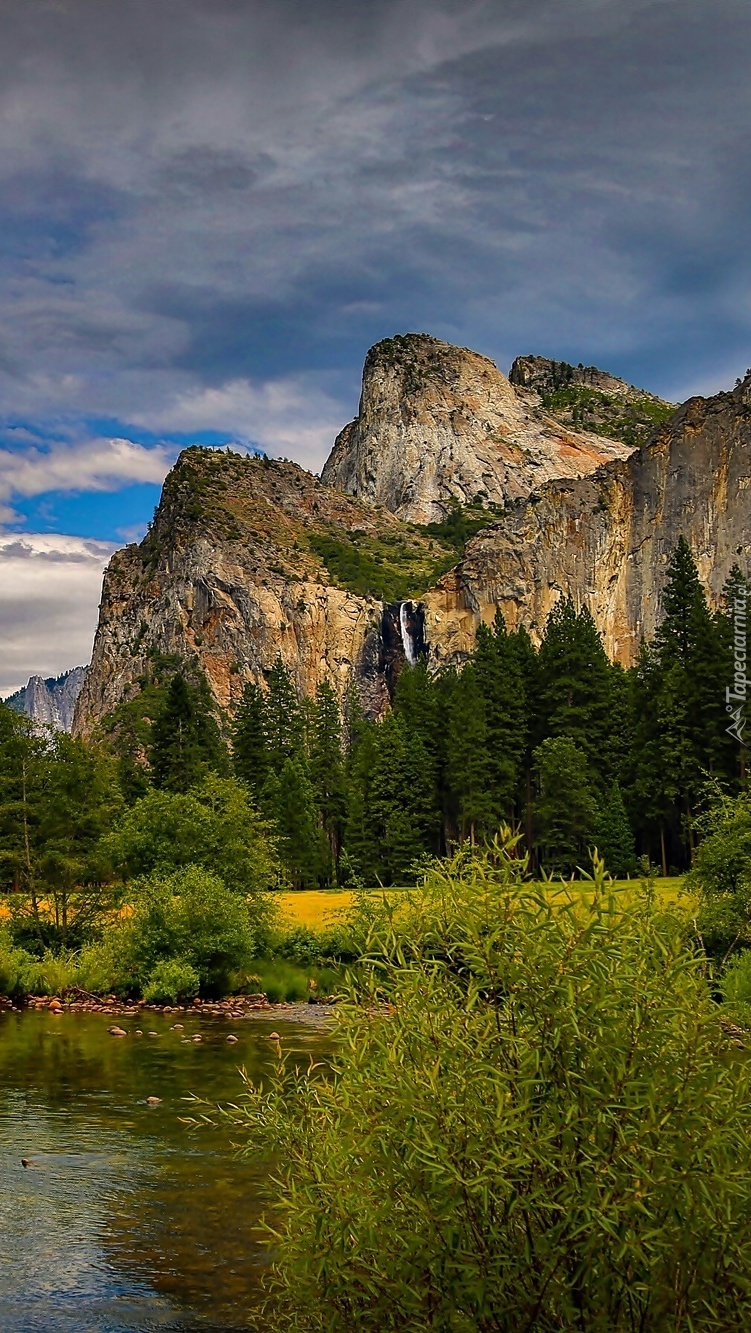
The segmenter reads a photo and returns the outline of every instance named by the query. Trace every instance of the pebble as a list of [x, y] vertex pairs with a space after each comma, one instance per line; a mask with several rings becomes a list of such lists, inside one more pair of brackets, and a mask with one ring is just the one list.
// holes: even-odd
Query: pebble
[[237, 1036], [231, 1033], [226, 1036], [226, 1041], [230, 1043], [236, 1043], [238, 1040]]
[[180, 1031], [184, 1030], [184, 1025], [181, 1023], [177, 1023], [172, 1026], [171, 1030]]
[[162, 1103], [162, 1098], [153, 1095], [146, 1098], [146, 1104], [150, 1106], [154, 1106], [158, 1105]]
[[127, 1037], [127, 1032], [121, 1028], [117, 1026], [113, 1026], [107, 1029], [108, 1033], [114, 1037]]

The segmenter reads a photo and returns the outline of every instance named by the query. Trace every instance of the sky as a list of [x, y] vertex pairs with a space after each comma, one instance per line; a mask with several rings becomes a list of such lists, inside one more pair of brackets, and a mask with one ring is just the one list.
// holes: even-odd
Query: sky
[[735, 0], [2, 0], [0, 24], [0, 693], [89, 660], [103, 567], [115, 547], [141, 537], [179, 448], [193, 442], [261, 449], [319, 470], [341, 426], [356, 413], [363, 357], [371, 343], [397, 332], [424, 331], [487, 354], [505, 371], [517, 354], [531, 352], [599, 366], [675, 401], [732, 386], [751, 361], [751, 152], [751, 5]]

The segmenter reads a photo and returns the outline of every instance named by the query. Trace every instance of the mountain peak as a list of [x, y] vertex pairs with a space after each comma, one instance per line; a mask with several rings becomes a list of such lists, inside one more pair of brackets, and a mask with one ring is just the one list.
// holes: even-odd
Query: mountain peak
[[477, 501], [501, 508], [525, 498], [543, 482], [557, 478], [587, 475], [604, 462], [628, 456], [631, 446], [615, 438], [576, 428], [560, 421], [528, 393], [520, 391], [487, 356], [442, 341], [426, 334], [406, 334], [387, 339], [370, 348], [365, 361], [358, 417], [342, 430], [322, 471], [323, 484], [384, 506], [404, 520], [421, 523], [442, 521], [456, 503], [464, 505]]

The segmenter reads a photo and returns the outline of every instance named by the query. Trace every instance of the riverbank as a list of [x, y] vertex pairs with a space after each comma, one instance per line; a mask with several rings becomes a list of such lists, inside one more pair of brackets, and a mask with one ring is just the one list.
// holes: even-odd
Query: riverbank
[[114, 1018], [136, 1018], [150, 1015], [202, 1017], [240, 1021], [258, 1017], [268, 1018], [278, 1014], [281, 1019], [316, 1027], [324, 1026], [332, 1011], [335, 1002], [326, 1000], [270, 1003], [265, 993], [245, 996], [235, 996], [216, 1001], [197, 999], [186, 1005], [162, 1005], [137, 1001], [123, 1001], [113, 997], [80, 996], [76, 998], [61, 998], [57, 996], [30, 996], [21, 1001], [14, 1001], [6, 996], [0, 996], [0, 1009], [16, 1013], [27, 1011], [47, 1011], [54, 1017], [75, 1013], [100, 1014]]

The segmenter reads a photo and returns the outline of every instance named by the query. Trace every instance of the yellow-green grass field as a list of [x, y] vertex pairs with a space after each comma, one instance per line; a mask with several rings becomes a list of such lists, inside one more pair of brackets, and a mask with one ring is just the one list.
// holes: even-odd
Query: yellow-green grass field
[[[352, 890], [299, 890], [279, 893], [278, 900], [285, 922], [291, 926], [301, 926], [311, 929], [322, 929], [335, 926], [355, 901], [356, 895]], [[665, 905], [672, 904], [691, 906], [693, 901], [683, 890], [683, 877], [667, 877], [654, 880], [654, 889], [657, 900]], [[587, 881], [576, 881], [571, 885], [550, 886], [552, 891], [563, 893], [572, 889], [586, 899], [589, 891]], [[638, 879], [613, 881], [615, 889], [638, 888], [642, 882]], [[368, 892], [396, 896], [409, 891], [402, 888], [374, 888]]]

